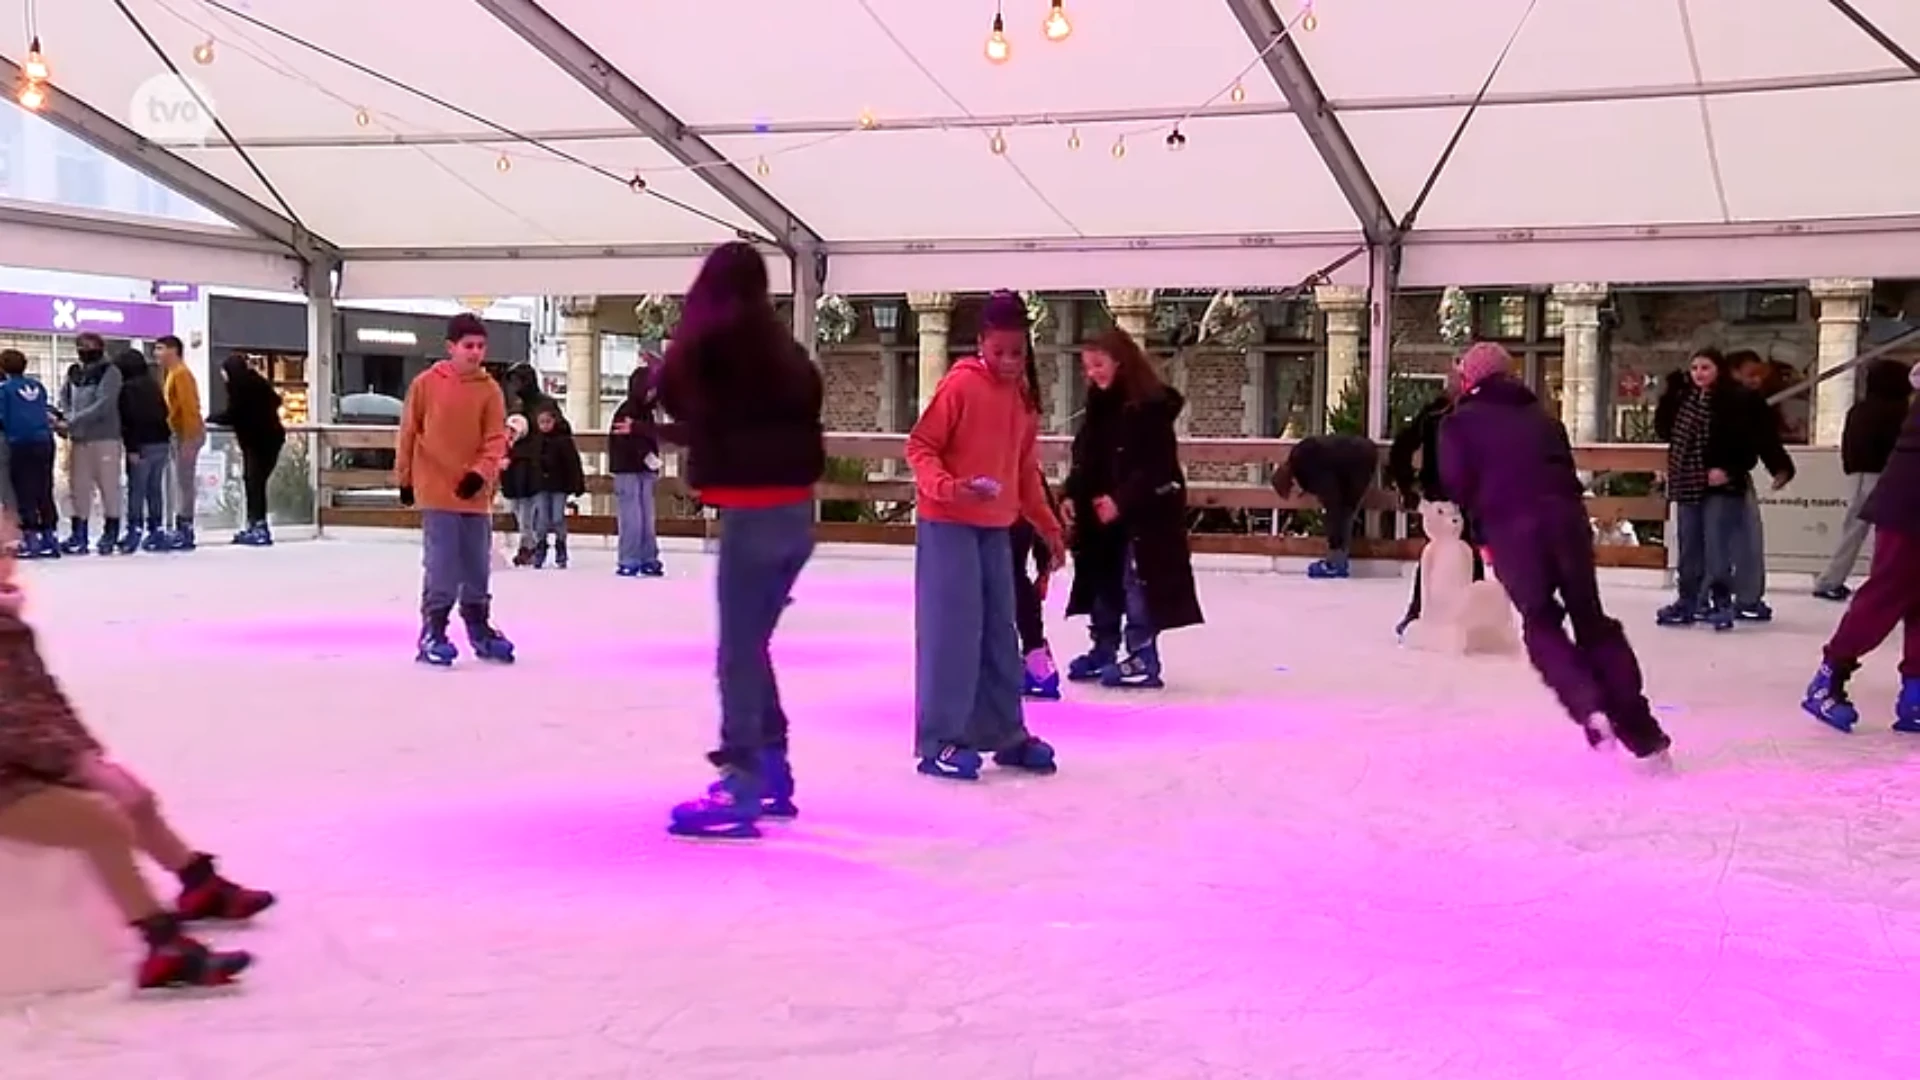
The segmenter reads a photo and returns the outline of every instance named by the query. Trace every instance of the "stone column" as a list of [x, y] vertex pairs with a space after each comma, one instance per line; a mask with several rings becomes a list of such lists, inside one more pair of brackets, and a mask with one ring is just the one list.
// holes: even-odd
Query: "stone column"
[[1154, 290], [1147, 289], [1107, 289], [1105, 293], [1105, 301], [1115, 326], [1129, 334], [1144, 348], [1149, 331], [1155, 298]]
[[570, 423], [578, 430], [594, 430], [600, 426], [601, 367], [599, 352], [598, 296], [570, 296], [560, 300], [561, 333], [566, 359], [567, 383], [565, 409]]
[[1360, 344], [1363, 325], [1369, 314], [1367, 290], [1358, 286], [1327, 285], [1315, 287], [1314, 302], [1326, 318], [1326, 361], [1322, 415], [1329, 418], [1334, 414], [1350, 383], [1364, 372]]
[[1561, 418], [1571, 441], [1576, 446], [1598, 442], [1602, 437], [1602, 376], [1599, 349], [1599, 310], [1609, 294], [1609, 286], [1602, 282], [1553, 285], [1552, 295], [1561, 302], [1563, 309], [1563, 338]]
[[[1810, 291], [1818, 306], [1818, 339], [1815, 369], [1822, 374], [1848, 363], [1858, 354], [1863, 319], [1873, 284], [1869, 279], [1830, 278], [1811, 280]], [[1835, 447], [1841, 444], [1845, 416], [1857, 399], [1857, 371], [1851, 369], [1817, 384], [1812, 403], [1812, 446]]]
[[908, 293], [908, 305], [916, 317], [919, 350], [918, 373], [918, 405], [920, 412], [924, 412], [938, 384], [948, 369], [953, 296], [948, 293]]

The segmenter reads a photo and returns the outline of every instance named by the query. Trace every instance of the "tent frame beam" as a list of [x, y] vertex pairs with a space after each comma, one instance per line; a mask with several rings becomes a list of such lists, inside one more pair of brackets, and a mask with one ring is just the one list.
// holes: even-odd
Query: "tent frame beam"
[[1359, 221], [1361, 230], [1370, 246], [1391, 246], [1400, 234], [1399, 226], [1384, 198], [1292, 38], [1287, 23], [1277, 14], [1270, 0], [1225, 0], [1256, 51], [1262, 54], [1264, 68], [1297, 117], [1306, 134]]
[[45, 206], [0, 200], [0, 224], [45, 228], [131, 240], [167, 243], [217, 250], [232, 250], [293, 258], [287, 248], [276, 241], [236, 230], [185, 223], [175, 224], [88, 212], [61, 207]]
[[824, 239], [636, 83], [534, 0], [475, 0], [478, 5], [643, 134], [653, 139], [661, 148], [759, 226], [780, 249], [792, 255], [825, 247]]
[[[237, 227], [269, 241], [304, 262], [336, 256], [337, 248], [299, 223], [146, 138], [55, 86], [44, 105], [35, 115], [109, 157], [207, 209]], [[0, 85], [12, 86], [23, 80], [23, 72], [11, 58], [0, 55]]]

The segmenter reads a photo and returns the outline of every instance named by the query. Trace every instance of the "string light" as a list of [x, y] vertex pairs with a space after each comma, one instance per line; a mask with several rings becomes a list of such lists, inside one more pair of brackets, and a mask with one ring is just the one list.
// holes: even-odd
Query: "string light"
[[1063, 0], [1052, 0], [1050, 10], [1043, 23], [1043, 33], [1048, 40], [1057, 42], [1065, 40], [1072, 33], [1072, 25], [1063, 9]]
[[1304, 12], [1300, 20], [1301, 28], [1307, 32], [1312, 32], [1318, 28], [1318, 20], [1314, 9], [1313, 0], [1305, 0], [1303, 6]]
[[637, 194], [646, 192], [647, 187], [647, 182], [641, 174], [636, 171], [628, 183], [629, 190]]
[[859, 127], [863, 130], [873, 130], [877, 125], [877, 120], [870, 109], [863, 109], [858, 120]]
[[1242, 82], [1236, 81], [1232, 87], [1229, 93], [1230, 100], [1236, 104], [1242, 103], [1246, 100], [1247, 92]]
[[1125, 136], [1122, 134], [1116, 138], [1110, 152], [1112, 157], [1117, 160], [1124, 158], [1126, 151]]
[[357, 126], [364, 128], [370, 126], [372, 122], [372, 117], [368, 109], [361, 107], [356, 110], [354, 119]]
[[1010, 43], [1005, 34], [1003, 15], [996, 11], [992, 24], [992, 28], [984, 47], [985, 56], [992, 64], [1004, 64], [1010, 57]]
[[1170, 151], [1179, 151], [1184, 149], [1187, 143], [1187, 139], [1177, 126], [1166, 137], [1166, 145]]
[[51, 71], [43, 53], [40, 40], [37, 35], [32, 38], [22, 69], [25, 79], [30, 83], [42, 83], [50, 80]]
[[1069, 150], [1076, 151], [1080, 149], [1082, 144], [1081, 139], [1076, 128], [1071, 130], [1067, 142], [1067, 146]]
[[17, 96], [17, 100], [21, 107], [30, 112], [38, 112], [46, 103], [47, 97], [44, 89], [38, 82], [30, 80], [23, 82]]
[[990, 151], [996, 155], [1005, 155], [1007, 148], [1007, 143], [1003, 133], [997, 129], [992, 133], [989, 143]]
[[215, 59], [215, 41], [210, 37], [195, 46], [192, 52], [192, 57], [196, 64], [203, 66], [211, 65]]
[[510, 157], [506, 154], [502, 152], [497, 159], [495, 165], [497, 171], [501, 173], [505, 173], [510, 171], [512, 167], [512, 162]]
[[760, 156], [755, 165], [755, 171], [758, 176], [762, 178], [768, 177], [771, 172], [770, 164], [764, 156]]

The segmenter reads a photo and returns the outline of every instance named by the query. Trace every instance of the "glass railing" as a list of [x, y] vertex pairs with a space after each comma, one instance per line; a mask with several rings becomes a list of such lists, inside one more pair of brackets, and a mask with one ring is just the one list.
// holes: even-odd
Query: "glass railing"
[[[195, 465], [195, 517], [198, 530], [209, 537], [245, 526], [246, 516], [243, 455], [231, 432], [210, 430]], [[317, 522], [317, 501], [312, 469], [317, 434], [309, 430], [289, 430], [286, 442], [267, 484], [266, 495], [269, 524], [295, 538], [311, 533]], [[63, 524], [73, 516], [69, 442], [60, 441], [55, 470], [55, 498]], [[171, 464], [165, 479], [165, 513], [169, 524], [179, 514]], [[117, 478], [124, 497], [131, 497], [127, 474]], [[103, 516], [96, 499], [92, 515], [96, 520]]]

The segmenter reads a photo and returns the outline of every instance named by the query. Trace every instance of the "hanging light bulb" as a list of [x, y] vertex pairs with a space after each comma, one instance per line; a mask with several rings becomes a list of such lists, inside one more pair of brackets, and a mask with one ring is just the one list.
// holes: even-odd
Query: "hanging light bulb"
[[1052, 0], [1049, 12], [1043, 23], [1043, 31], [1046, 38], [1051, 41], [1063, 41], [1072, 33], [1072, 26], [1063, 9], [1063, 0]]
[[510, 158], [507, 154], [501, 153], [497, 159], [495, 165], [497, 171], [501, 173], [505, 173], [510, 171], [512, 167], [512, 162]]
[[372, 119], [370, 112], [364, 106], [356, 109], [354, 120], [357, 126], [364, 128], [370, 126]]
[[1234, 104], [1243, 103], [1246, 99], [1247, 93], [1244, 85], [1237, 80], [1229, 92], [1230, 99]]
[[990, 34], [985, 43], [985, 57], [994, 64], [1005, 63], [1010, 57], [1010, 43], [1005, 34], [1003, 16], [996, 11]]
[[47, 97], [46, 92], [40, 83], [31, 80], [23, 82], [17, 96], [17, 100], [21, 107], [30, 112], [38, 112], [46, 103]]
[[203, 66], [211, 65], [215, 58], [215, 41], [210, 37], [195, 46], [192, 52], [192, 57], [196, 64]]
[[41, 47], [40, 39], [36, 35], [31, 42], [21, 70], [28, 82], [44, 82], [49, 80], [51, 72]]
[[1117, 160], [1123, 158], [1126, 153], [1125, 137], [1124, 134], [1117, 137], [1110, 151], [1112, 157]]
[[1169, 151], [1179, 151], [1184, 149], [1187, 143], [1187, 138], [1176, 126], [1165, 139]]
[[641, 174], [636, 171], [628, 183], [629, 190], [637, 194], [644, 193], [648, 187], [647, 182]]
[[765, 157], [763, 156], [758, 158], [755, 167], [755, 171], [758, 176], [762, 178], [769, 177], [771, 170], [770, 165]]
[[989, 146], [991, 152], [996, 155], [1005, 155], [1007, 148], [1007, 142], [1002, 132], [997, 129], [991, 135]]
[[1318, 21], [1312, 0], [1307, 0], [1303, 5], [1304, 12], [1299, 24], [1305, 32], [1312, 32], [1318, 28]]
[[877, 120], [870, 109], [863, 109], [858, 120], [859, 127], [863, 130], [873, 130], [877, 125]]
[[1067, 142], [1067, 149], [1076, 151], [1081, 148], [1082, 143], [1077, 128], [1071, 130]]

